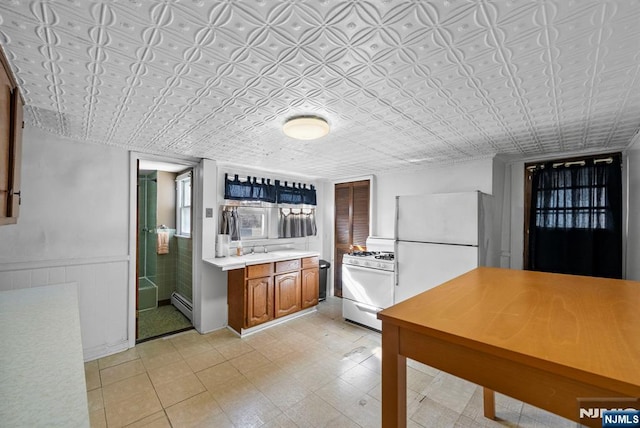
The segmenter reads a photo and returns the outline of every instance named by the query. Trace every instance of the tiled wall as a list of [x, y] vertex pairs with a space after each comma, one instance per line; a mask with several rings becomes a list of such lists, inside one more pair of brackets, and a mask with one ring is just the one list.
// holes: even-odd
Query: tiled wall
[[[178, 247], [178, 243], [179, 239], [175, 237], [175, 229], [169, 229], [170, 238], [169, 241], [169, 254], [156, 254], [156, 275], [154, 281], [158, 287], [158, 300], [161, 301], [170, 299], [172, 292], [176, 290], [177, 264], [179, 248]], [[152, 251], [155, 253], [155, 246]]]

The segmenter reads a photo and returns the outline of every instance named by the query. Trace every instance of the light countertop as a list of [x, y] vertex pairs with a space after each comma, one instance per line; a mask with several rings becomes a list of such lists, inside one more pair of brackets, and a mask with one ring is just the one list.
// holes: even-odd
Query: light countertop
[[89, 427], [89, 419], [78, 306], [77, 287], [74, 283], [0, 292], [0, 370], [0, 418], [3, 426], [18, 427], [48, 426], [53, 427]]
[[240, 256], [230, 256], [219, 258], [215, 258], [203, 259], [203, 261], [220, 268], [224, 271], [243, 268], [250, 265], [254, 265], [292, 259], [317, 256], [320, 254], [314, 251], [296, 250], [279, 250], [266, 253], [257, 252], [253, 254], [247, 254]]

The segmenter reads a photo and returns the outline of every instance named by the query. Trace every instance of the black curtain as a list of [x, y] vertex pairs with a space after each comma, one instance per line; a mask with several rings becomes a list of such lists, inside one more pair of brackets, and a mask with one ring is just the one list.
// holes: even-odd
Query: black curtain
[[622, 278], [622, 193], [621, 160], [620, 155], [614, 155], [610, 163], [587, 160], [584, 165], [559, 166], [554, 168], [552, 163], [539, 167], [533, 172], [529, 232], [529, 269], [550, 272], [614, 278]]

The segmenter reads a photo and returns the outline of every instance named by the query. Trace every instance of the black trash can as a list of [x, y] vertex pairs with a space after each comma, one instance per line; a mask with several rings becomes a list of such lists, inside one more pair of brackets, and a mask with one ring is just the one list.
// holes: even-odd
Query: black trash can
[[327, 287], [327, 272], [331, 265], [328, 261], [320, 259], [319, 262], [319, 301], [322, 301], [326, 299]]

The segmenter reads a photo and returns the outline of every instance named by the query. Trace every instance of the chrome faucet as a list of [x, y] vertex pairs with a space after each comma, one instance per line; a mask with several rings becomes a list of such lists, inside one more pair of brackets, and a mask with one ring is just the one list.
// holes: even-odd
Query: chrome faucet
[[251, 255], [255, 254], [254, 253], [254, 247], [251, 247], [250, 252]]

